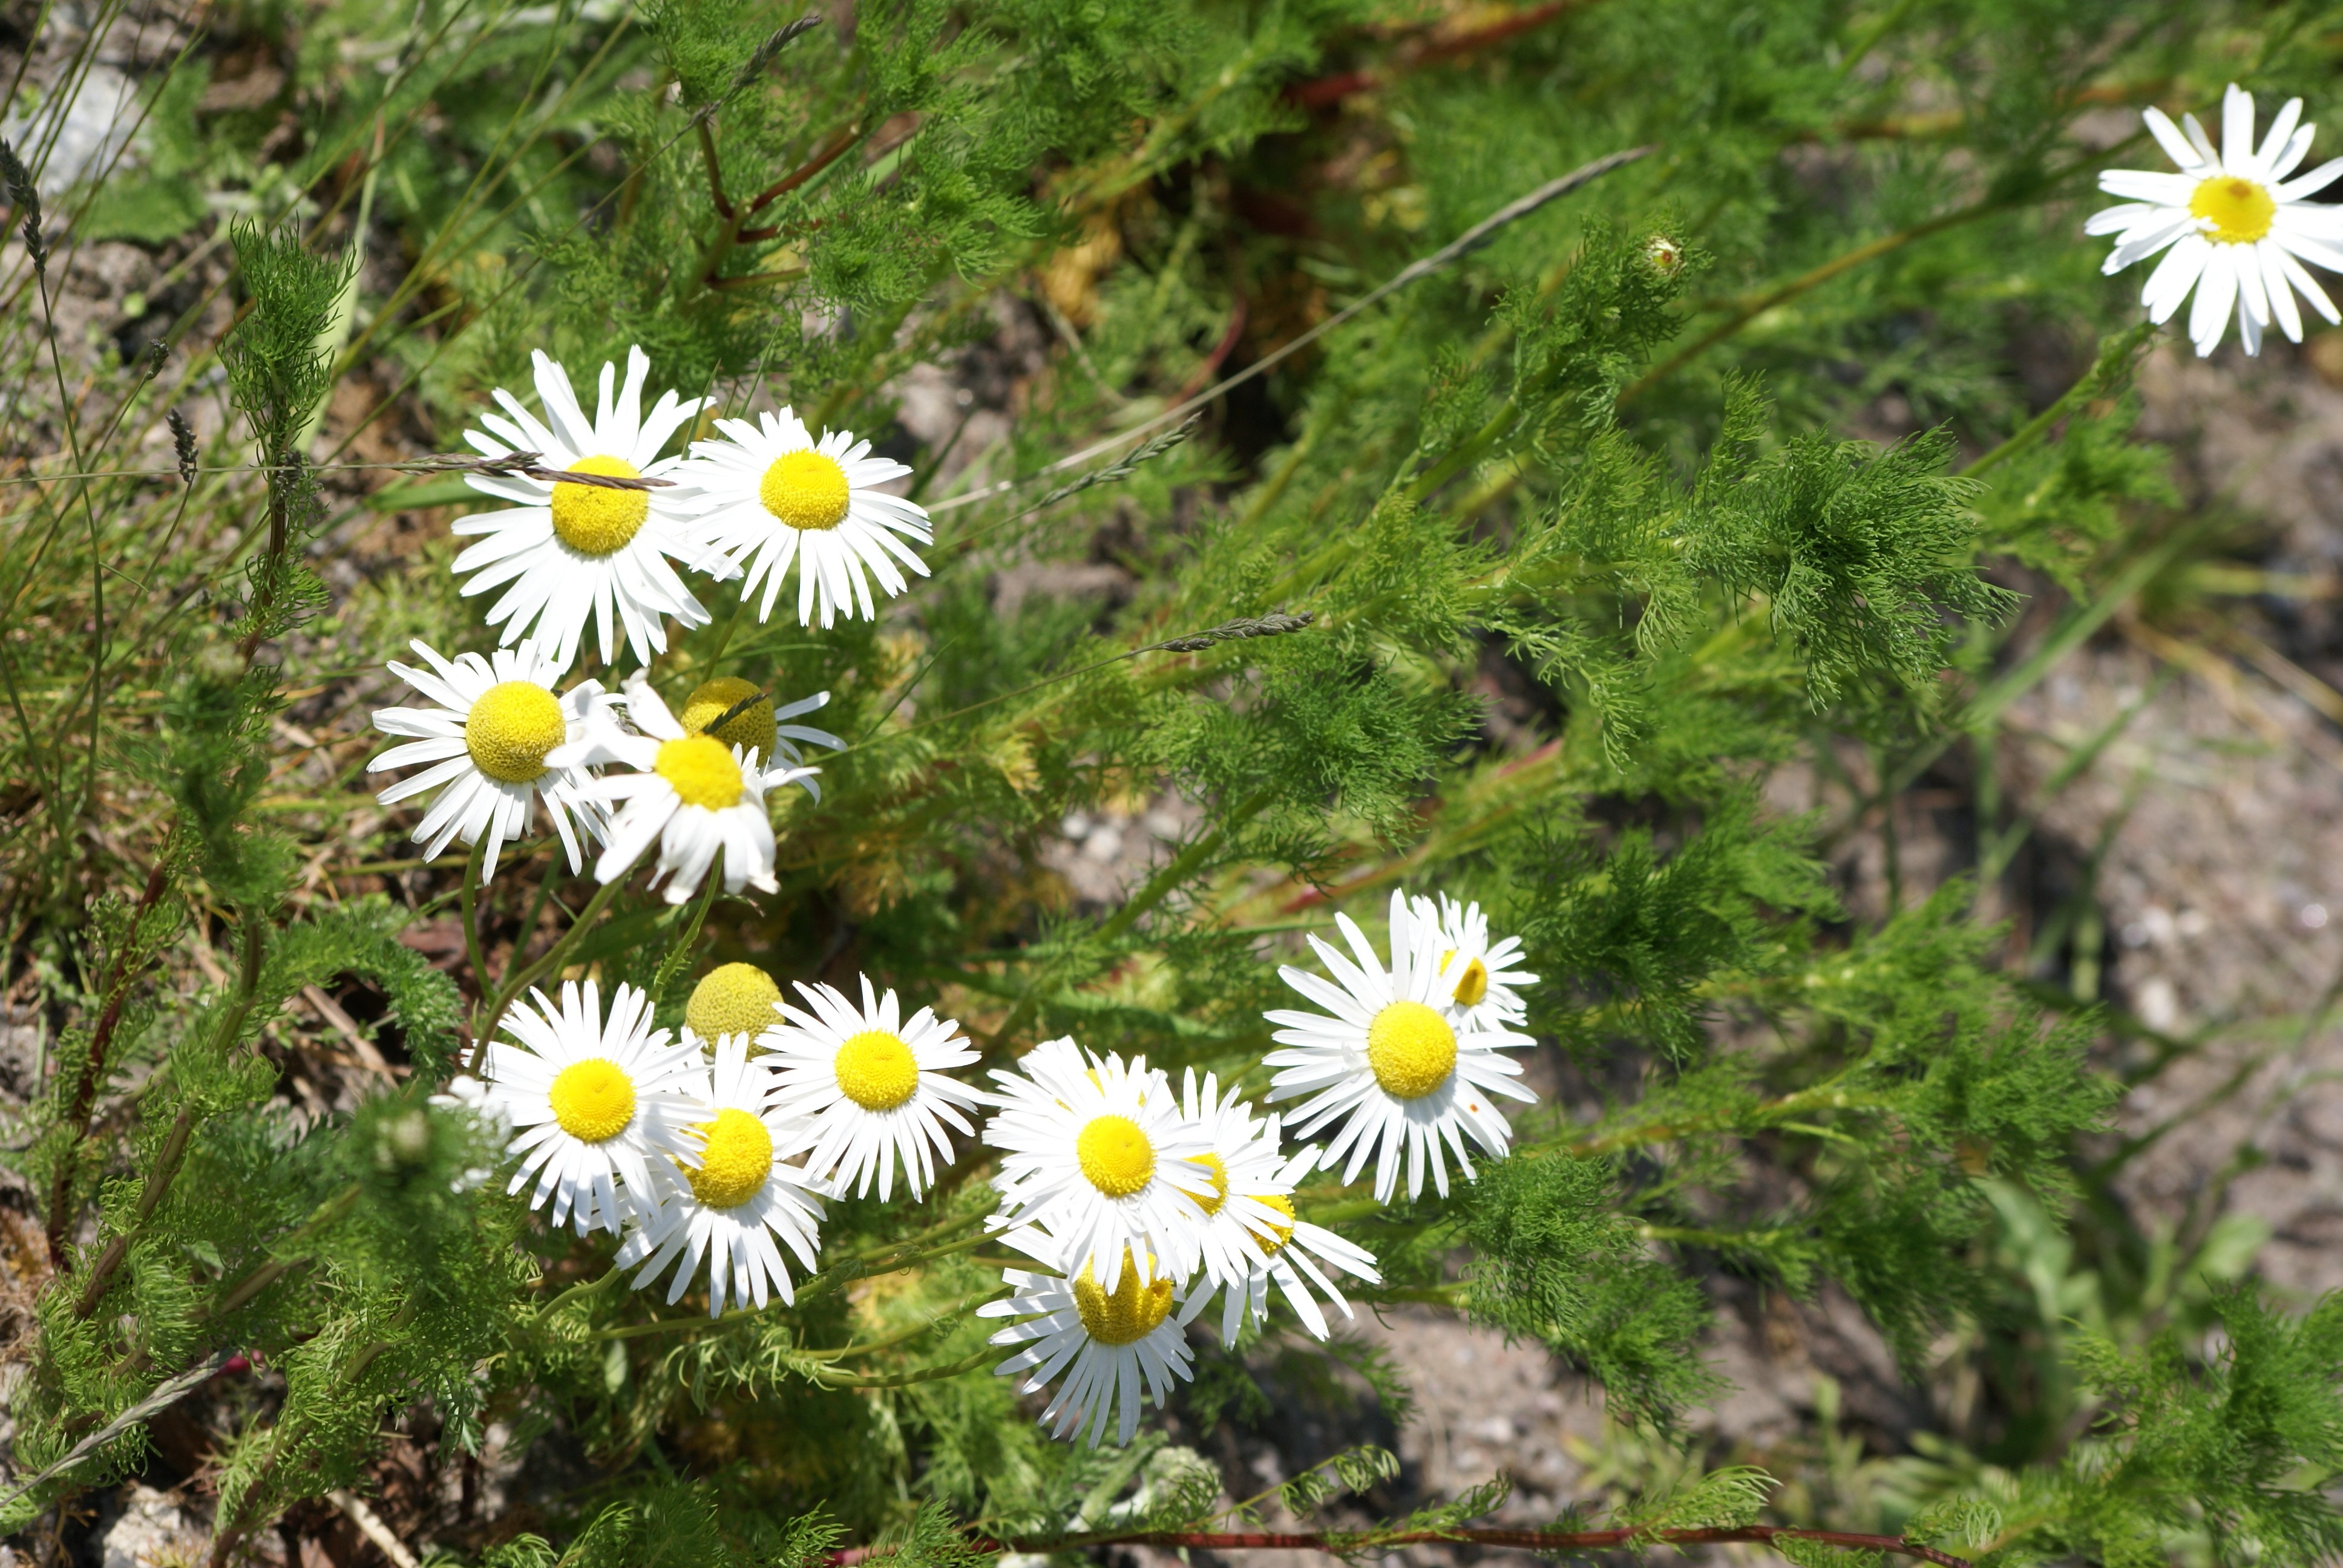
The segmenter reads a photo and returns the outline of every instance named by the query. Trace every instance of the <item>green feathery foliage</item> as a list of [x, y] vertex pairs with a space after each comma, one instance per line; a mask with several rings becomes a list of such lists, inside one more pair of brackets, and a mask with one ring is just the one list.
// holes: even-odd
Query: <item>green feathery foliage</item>
[[[1940, 757], [1985, 758], [1997, 718], [2054, 660], [2204, 545], [2128, 388], [2153, 334], [2078, 231], [2098, 171], [2157, 156], [2088, 116], [2210, 106], [2228, 80], [2337, 116], [2331, 9], [2177, 0], [1687, 0], [1482, 8], [1378, 0], [656, 0], [639, 7], [438, 0], [243, 19], [287, 44], [286, 114], [206, 109], [209, 55], [187, 55], [149, 91], [142, 157], [45, 219], [11, 148], [10, 196], [35, 239], [177, 244], [209, 222], [234, 309], [186, 306], [151, 359], [103, 359], [71, 398], [51, 303], [65, 258], [26, 248], [3, 353], [56, 384], [5, 417], [33, 482], [7, 488], [0, 891], [15, 966], [63, 1025], [10, 1146], [45, 1232], [0, 1530], [65, 1532], [91, 1490], [154, 1472], [162, 1412], [204, 1422], [213, 1563], [261, 1559], [319, 1503], [375, 1490], [394, 1441], [440, 1478], [496, 1460], [502, 1501], [417, 1547], [479, 1568], [827, 1563], [852, 1546], [920, 1568], [1276, 1526], [1353, 1557], [1471, 1532], [1509, 1484], [1411, 1499], [1373, 1421], [1403, 1422], [1409, 1393], [1383, 1347], [1263, 1286], [1266, 1318], [1131, 1320], [1193, 1361], [1131, 1442], [1055, 1442], [999, 1337], [1046, 1287], [1121, 1322], [1000, 1232], [1001, 1147], [957, 1132], [931, 1184], [826, 1192], [812, 1264], [775, 1252], [788, 1292], [710, 1297], [707, 1260], [559, 1222], [477, 1083], [567, 984], [674, 1032], [719, 963], [935, 1009], [1004, 1077], [1059, 1036], [1267, 1104], [1306, 936], [1383, 944], [1395, 893], [1470, 900], [1522, 948], [1532, 1102], [1503, 1101], [1510, 1141], [1399, 1190], [1338, 1159], [1284, 1173], [1256, 1251], [1361, 1248], [1343, 1312], [1449, 1312], [1563, 1360], [1674, 1465], [1554, 1524], [1541, 1550], [1633, 1550], [1719, 1532], [1817, 1568], [1937, 1547], [1991, 1563], [2309, 1565], [2338, 1555], [2337, 1303], [2291, 1312], [2212, 1266], [2083, 1333], [2015, 1316], [2009, 1216], [2101, 1225], [2116, 1082], [2096, 1063], [2107, 1017], [2006, 973], [1967, 874], [1903, 886], [1893, 801]], [[639, 347], [659, 393], [710, 399], [659, 457], [779, 408], [903, 460], [935, 526], [909, 588], [829, 623], [759, 603], [689, 540], [667, 551], [708, 616], [666, 608], [648, 662], [588, 631], [558, 689], [636, 678], [678, 715], [716, 677], [781, 703], [823, 692], [818, 787], [739, 795], [771, 829], [650, 888], [643, 833], [573, 868], [538, 799], [496, 851], [436, 833], [458, 798], [378, 800], [384, 711], [440, 699], [387, 664], [488, 652], [525, 626], [450, 528], [496, 495], [685, 527], [683, 490], [588, 487], [468, 449], [500, 388], [558, 427], [537, 377], [585, 387]], [[1692, 1414], [1729, 1387], [1704, 1349], [1722, 1280], [1854, 1304], [1916, 1384], [1946, 1342], [1988, 1370], [2054, 1343], [1986, 1427], [1935, 1435], [1942, 1483], [1873, 1533], [1785, 1534], [1770, 1474], [1700, 1451]], [[1371, 1430], [1256, 1498], [1209, 1458], [1297, 1401]], [[387, 407], [434, 430], [438, 461], [377, 488], [342, 466]], [[1071, 822], [1107, 816], [1151, 839], [1103, 900], [1075, 892]], [[692, 1101], [697, 1168], [649, 1149], [677, 1213], [716, 1213], [713, 1101]], [[1847, 783], [1850, 819], [1782, 813], [1767, 785], [1799, 769]], [[456, 776], [494, 750], [460, 714], [436, 733]], [[1851, 842], [1879, 848], [1881, 896], [1856, 900], [1839, 873]], [[2071, 598], [2049, 645], [2013, 640], [2030, 598]], [[529, 755], [615, 735], [615, 718], [569, 716]], [[1892, 396], [1896, 439], [1850, 437]]]

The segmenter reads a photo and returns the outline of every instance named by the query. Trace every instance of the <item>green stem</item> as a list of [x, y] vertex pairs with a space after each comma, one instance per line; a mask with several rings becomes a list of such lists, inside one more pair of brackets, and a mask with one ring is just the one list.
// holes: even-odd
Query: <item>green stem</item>
[[654, 1006], [661, 1000], [687, 962], [719, 889], [723, 869], [724, 853], [720, 848], [706, 871], [700, 892], [682, 929], [676, 934], [655, 975], [649, 993]]
[[2143, 322], [2104, 341], [2092, 367], [2050, 406], [1963, 470], [1964, 477], [1976, 477], [2035, 444], [2056, 423], [2087, 400], [2103, 394], [2127, 373], [2136, 353], [2160, 330], [2153, 324]]
[[1267, 807], [1272, 792], [1262, 789], [1224, 814], [1217, 826], [1181, 851], [1152, 876], [1146, 885], [1099, 927], [1099, 938], [1111, 940], [1127, 932], [1139, 919], [1161, 903], [1219, 849], [1229, 835]]
[[466, 1071], [477, 1074], [485, 1060], [488, 1041], [506, 1010], [521, 991], [546, 974], [558, 971], [583, 934], [594, 925], [619, 889], [621, 878], [602, 883], [571, 927], [546, 955], [507, 981], [486, 1010], [476, 1031], [473, 1049]]
[[884, 1389], [903, 1387], [927, 1382], [946, 1380], [977, 1369], [1004, 1353], [1001, 1348], [989, 1345], [969, 1356], [954, 1362], [894, 1374], [863, 1377], [823, 1375], [819, 1380], [823, 1386], [842, 1389]]
[[459, 910], [468, 960], [472, 972], [476, 997], [487, 997], [490, 991], [488, 969], [478, 936], [477, 901], [488, 834], [484, 831], [471, 845], [468, 862], [459, 888]]
[[719, 630], [715, 644], [705, 657], [705, 661], [711, 672], [729, 644], [746, 609], [748, 595], [744, 587], [743, 590]]
[[[543, 911], [562, 872], [561, 852], [548, 844], [547, 869], [534, 897], [527, 917], [518, 930], [502, 983], [508, 983], [542, 918]], [[479, 994], [487, 994], [487, 983], [483, 974], [478, 989]]]

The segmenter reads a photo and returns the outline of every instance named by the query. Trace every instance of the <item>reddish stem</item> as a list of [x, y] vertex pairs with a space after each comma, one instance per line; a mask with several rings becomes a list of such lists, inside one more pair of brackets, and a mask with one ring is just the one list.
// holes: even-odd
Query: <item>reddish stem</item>
[[1490, 25], [1425, 44], [1404, 54], [1394, 65], [1382, 68], [1367, 67], [1291, 85], [1284, 95], [1289, 102], [1312, 110], [1332, 106], [1347, 95], [1387, 84], [1403, 72], [1482, 49], [1544, 25], [1588, 0], [1546, 0], [1545, 4], [1535, 5]]
[[[1354, 1533], [1260, 1533], [1149, 1532], [1001, 1542], [978, 1538], [969, 1544], [984, 1553], [1034, 1553], [1094, 1545], [1128, 1544], [1225, 1551], [1262, 1549], [1316, 1550], [1344, 1554], [1413, 1543], [1466, 1543], [1544, 1552], [1605, 1550], [1644, 1542], [1680, 1545], [1732, 1543], [1772, 1543], [1779, 1539], [1805, 1540], [1852, 1550], [1867, 1550], [1911, 1557], [1945, 1568], [1974, 1568], [1968, 1561], [1896, 1536], [1758, 1525], [1738, 1527], [1648, 1531], [1620, 1529], [1572, 1532], [1487, 1528]], [[855, 1548], [829, 1554], [832, 1568], [843, 1568], [893, 1555], [891, 1549]]]
[[1246, 299], [1241, 295], [1234, 299], [1231, 317], [1222, 337], [1212, 352], [1174, 395], [1172, 400], [1175, 405], [1184, 403], [1215, 377], [1238, 344], [1248, 320], [1249, 312]]
[[109, 974], [105, 1004], [94, 1029], [66, 1122], [73, 1133], [62, 1151], [52, 1185], [45, 1228], [46, 1247], [53, 1270], [63, 1268], [63, 1244], [79, 1148], [86, 1135], [98, 1089], [105, 1080], [106, 1058], [129, 992], [127, 967], [143, 937], [144, 922], [167, 885], [168, 845], [157, 855]]
[[[815, 177], [856, 144], [861, 134], [857, 126], [850, 126], [835, 130], [804, 164], [759, 194], [745, 208], [742, 216], [751, 216]], [[769, 239], [779, 232], [778, 225], [769, 227], [739, 230], [737, 237], [745, 243]]]

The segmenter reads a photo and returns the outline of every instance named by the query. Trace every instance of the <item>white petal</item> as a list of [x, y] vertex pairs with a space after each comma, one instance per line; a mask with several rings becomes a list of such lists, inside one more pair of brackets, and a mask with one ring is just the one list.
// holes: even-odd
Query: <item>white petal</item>
[[2293, 292], [2289, 286], [2282, 265], [2283, 251], [2266, 240], [2253, 246], [2262, 278], [2265, 293], [2277, 323], [2290, 341], [2299, 343], [2302, 339], [2302, 326]]
[[2143, 290], [2142, 301], [2153, 322], [2160, 325], [2170, 319], [2193, 287], [2197, 286], [2213, 246], [2199, 235], [2188, 234], [2177, 242], [2149, 278]]
[[2230, 254], [2234, 246], [2212, 246], [2197, 285], [2188, 323], [2188, 334], [2199, 357], [2208, 357], [2222, 338], [2237, 294], [2237, 268]]
[[2151, 106], [2143, 111], [2143, 117], [2152, 135], [2177, 167], [2186, 173], [2201, 167], [2203, 160], [2172, 120], [2160, 109]]
[[2224, 166], [2229, 173], [2250, 178], [2253, 175], [2255, 105], [2251, 95], [2232, 82], [2226, 90], [2223, 106], [2223, 146], [2226, 155]]

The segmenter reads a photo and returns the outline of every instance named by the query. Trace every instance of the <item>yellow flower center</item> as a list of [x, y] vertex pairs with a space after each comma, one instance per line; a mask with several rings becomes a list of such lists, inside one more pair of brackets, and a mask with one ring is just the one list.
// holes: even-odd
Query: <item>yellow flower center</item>
[[[1469, 1007], [1476, 1005], [1485, 998], [1489, 985], [1489, 974], [1482, 960], [1476, 958], [1469, 961], [1459, 975], [1452, 993], [1453, 1001], [1459, 1006]], [[1444, 958], [1442, 964], [1444, 971], [1448, 959]], [[1448, 958], [1454, 957], [1453, 950]]]
[[623, 1132], [634, 1117], [637, 1097], [631, 1081], [622, 1069], [606, 1059], [594, 1058], [574, 1063], [558, 1074], [549, 1090], [549, 1105], [561, 1130], [582, 1141], [599, 1142]]
[[1255, 1243], [1265, 1258], [1274, 1257], [1291, 1240], [1295, 1227], [1296, 1214], [1291, 1197], [1280, 1194], [1262, 1194], [1258, 1201], [1284, 1215], [1284, 1222], [1272, 1221], [1273, 1238], [1255, 1234], [1253, 1238]]
[[657, 755], [655, 769], [685, 803], [718, 811], [735, 805], [744, 793], [743, 776], [728, 746], [702, 734], [665, 741]]
[[[582, 554], [594, 557], [608, 556], [629, 543], [649, 516], [649, 492], [556, 482], [549, 503], [555, 532], [565, 543]], [[610, 477], [640, 477], [640, 471], [625, 459], [605, 455], [583, 457], [566, 470]]]
[[2194, 216], [2210, 221], [2213, 226], [2207, 237], [2218, 244], [2251, 244], [2268, 236], [2278, 206], [2273, 197], [2261, 184], [2235, 176], [2217, 176], [2200, 181], [2192, 196], [2188, 209]]
[[836, 528], [849, 513], [850, 493], [847, 477], [837, 460], [811, 449], [784, 454], [769, 467], [759, 486], [759, 500], [769, 514], [787, 526], [800, 530], [827, 530]]
[[1208, 1197], [1194, 1199], [1206, 1215], [1216, 1215], [1225, 1205], [1229, 1191], [1225, 1163], [1217, 1154], [1208, 1152], [1195, 1157], [1196, 1161], [1206, 1168], [1212, 1181], [1212, 1192]]
[[1166, 1277], [1142, 1282], [1130, 1250], [1126, 1246], [1118, 1286], [1111, 1295], [1097, 1283], [1091, 1268], [1087, 1261], [1071, 1286], [1081, 1321], [1092, 1340], [1112, 1347], [1132, 1343], [1145, 1337], [1166, 1321], [1172, 1304], [1173, 1283]]
[[[701, 684], [689, 695], [679, 718], [682, 728], [689, 733], [710, 733], [724, 744], [751, 749], [769, 767], [778, 738], [774, 704], [752, 682], [735, 677], [720, 677]], [[711, 732], [708, 726], [752, 695], [759, 699]]]
[[734, 962], [717, 967], [696, 985], [687, 1004], [685, 1021], [701, 1039], [712, 1040], [729, 1035], [747, 1034], [752, 1037], [779, 1019], [775, 1005], [780, 999], [780, 989], [765, 971], [749, 963]]
[[544, 774], [544, 757], [566, 738], [566, 723], [558, 698], [534, 682], [513, 680], [493, 685], [475, 701], [463, 727], [466, 746], [475, 765], [489, 778], [510, 783], [530, 782]]
[[729, 1210], [751, 1200], [762, 1190], [774, 1163], [772, 1137], [761, 1121], [743, 1111], [727, 1108], [719, 1111], [715, 1120], [699, 1129], [704, 1139], [700, 1167], [685, 1170], [694, 1194], [704, 1206]]
[[1101, 1191], [1112, 1198], [1125, 1197], [1142, 1190], [1153, 1177], [1155, 1153], [1144, 1131], [1132, 1120], [1114, 1113], [1093, 1118], [1079, 1133], [1076, 1148], [1079, 1165], [1085, 1177]]
[[838, 1087], [853, 1103], [872, 1111], [891, 1110], [908, 1101], [917, 1089], [919, 1070], [911, 1050], [897, 1034], [874, 1029], [851, 1035], [842, 1043], [833, 1060]]
[[1369, 1063], [1377, 1081], [1385, 1091], [1397, 1099], [1413, 1101], [1438, 1090], [1453, 1072], [1457, 1056], [1456, 1036], [1445, 1020], [1433, 1009], [1413, 1000], [1398, 1000], [1383, 1007], [1369, 1025], [1367, 1050]]

